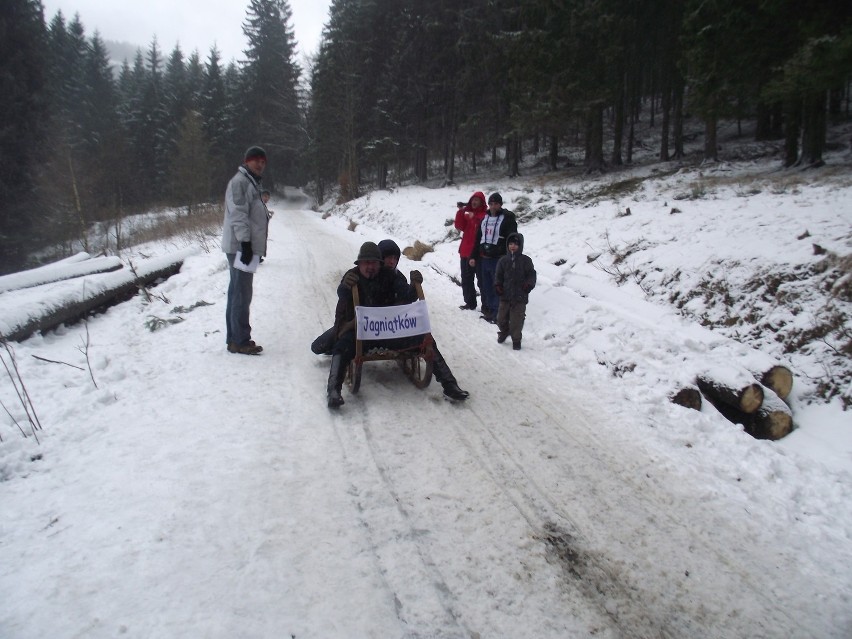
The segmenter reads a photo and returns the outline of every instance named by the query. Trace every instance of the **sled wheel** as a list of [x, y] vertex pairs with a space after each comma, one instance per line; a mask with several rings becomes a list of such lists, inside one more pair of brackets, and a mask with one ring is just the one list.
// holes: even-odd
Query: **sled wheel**
[[348, 365], [346, 380], [349, 390], [352, 394], [356, 394], [358, 391], [360, 386], [362, 367], [362, 363], [357, 363], [354, 358]]
[[431, 383], [433, 372], [432, 347], [431, 344], [425, 348], [423, 352], [417, 351], [410, 356], [406, 357], [401, 360], [402, 366], [405, 373], [416, 387], [422, 389], [427, 387]]

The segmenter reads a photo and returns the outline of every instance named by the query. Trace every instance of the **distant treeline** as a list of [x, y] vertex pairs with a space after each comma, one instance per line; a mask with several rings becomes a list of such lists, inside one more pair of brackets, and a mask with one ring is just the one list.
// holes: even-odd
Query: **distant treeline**
[[290, 178], [306, 140], [303, 99], [298, 89], [301, 70], [295, 62], [295, 39], [290, 25], [292, 13], [286, 0], [249, 0], [243, 30], [247, 39], [245, 61], [223, 65], [214, 46], [203, 61], [197, 51], [185, 56], [178, 46], [167, 57], [160, 50], [155, 37], [145, 52], [140, 50], [115, 73], [100, 34], [87, 35], [79, 15], [69, 21], [59, 12], [46, 23], [40, 0], [3, 0], [0, 9], [0, 273], [24, 267], [28, 256], [40, 247], [83, 237], [92, 223], [113, 220], [157, 206], [183, 206], [190, 215], [198, 204], [221, 199], [227, 182], [250, 144], [263, 144], [272, 160], [264, 182], [271, 186]]
[[750, 120], [759, 139], [784, 139], [785, 165], [822, 163], [827, 118], [849, 118], [849, 83], [852, 72], [852, 1], [823, 0], [807, 3], [797, 0], [617, 0], [334, 0], [312, 77], [309, 119], [311, 164], [318, 184], [339, 183], [346, 197], [355, 196], [364, 183], [384, 187], [389, 177], [426, 179], [436, 162], [450, 182], [459, 158], [475, 169], [477, 160], [507, 159], [509, 174], [516, 175], [523, 150], [541, 154], [555, 170], [561, 147], [584, 147], [586, 168], [595, 170], [632, 161], [635, 123], [642, 114], [662, 131], [659, 156], [663, 161], [683, 155], [685, 115], [701, 118], [705, 125], [705, 156], [709, 161], [717, 158], [716, 128], [720, 118]]
[[588, 171], [631, 162], [639, 119], [654, 123], [660, 133], [659, 156], [663, 161], [682, 157], [686, 115], [703, 120], [705, 159], [717, 160], [716, 125], [721, 119], [747, 121], [758, 139], [782, 140], [785, 165], [820, 166], [830, 119], [849, 119], [852, 66], [852, 3], [847, 0], [760, 0], [333, 0], [320, 47], [301, 87], [288, 0], [249, 0], [243, 29], [247, 39], [246, 60], [224, 66], [215, 47], [203, 60], [197, 52], [162, 54], [155, 39], [114, 75], [99, 34], [88, 36], [80, 19], [55, 15], [47, 23], [39, 0], [3, 0], [0, 11], [0, 273], [20, 267], [37, 247], [82, 236], [86, 226], [160, 205], [185, 206], [189, 214], [198, 203], [219, 199], [246, 146], [261, 143], [271, 155], [266, 184], [314, 182], [320, 201], [336, 186], [345, 200], [369, 188], [442, 175], [452, 182], [458, 161], [474, 172], [479, 164], [505, 162], [509, 174], [516, 175], [523, 152], [541, 155], [555, 171], [568, 146], [582, 149]]

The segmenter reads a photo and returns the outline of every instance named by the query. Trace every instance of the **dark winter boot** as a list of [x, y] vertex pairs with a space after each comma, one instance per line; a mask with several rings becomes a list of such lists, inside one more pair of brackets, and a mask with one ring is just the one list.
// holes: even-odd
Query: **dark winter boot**
[[436, 380], [442, 385], [444, 396], [452, 400], [464, 400], [469, 397], [469, 393], [459, 388], [456, 380], [438, 349], [434, 347], [433, 372]]
[[337, 409], [344, 404], [344, 400], [341, 394], [342, 386], [345, 375], [346, 368], [343, 364], [343, 357], [339, 354], [335, 354], [332, 358], [327, 387], [327, 404], [329, 408]]

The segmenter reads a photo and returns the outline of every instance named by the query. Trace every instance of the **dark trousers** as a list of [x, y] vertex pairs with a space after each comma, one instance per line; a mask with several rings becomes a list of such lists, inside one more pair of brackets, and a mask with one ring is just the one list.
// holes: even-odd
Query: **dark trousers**
[[312, 352], [318, 355], [325, 354], [332, 354], [335, 342], [337, 338], [336, 332], [336, 328], [333, 326], [315, 339], [312, 344], [311, 347]]
[[496, 319], [499, 333], [502, 335], [510, 335], [513, 344], [520, 344], [522, 337], [522, 332], [525, 320], [525, 311], [527, 304], [523, 302], [511, 302], [500, 300]]
[[483, 299], [482, 302], [482, 313], [489, 315], [495, 315], [499, 306], [499, 298], [495, 289], [495, 278], [498, 259], [485, 257], [480, 259], [476, 262], [481, 265], [481, 290]]
[[226, 257], [229, 265], [230, 281], [227, 295], [226, 316], [226, 344], [244, 345], [251, 340], [250, 309], [253, 293], [253, 274], [237, 269], [233, 266], [236, 254], [228, 253]]
[[481, 290], [481, 276], [477, 267], [471, 267], [469, 263], [469, 258], [460, 258], [460, 270], [462, 291], [465, 304], [470, 308], [475, 309], [477, 305], [477, 293], [474, 279]]

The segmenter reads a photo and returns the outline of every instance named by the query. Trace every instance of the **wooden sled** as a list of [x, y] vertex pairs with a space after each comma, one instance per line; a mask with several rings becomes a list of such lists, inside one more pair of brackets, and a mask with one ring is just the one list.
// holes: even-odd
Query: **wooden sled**
[[[384, 348], [372, 349], [369, 340], [356, 339], [356, 349], [355, 356], [348, 366], [346, 382], [350, 392], [354, 394], [358, 392], [361, 383], [362, 369], [364, 362], [377, 361], [397, 361], [404, 373], [416, 387], [421, 389], [425, 388], [431, 383], [433, 372], [433, 339], [430, 333], [425, 333], [419, 343], [409, 348], [398, 350]], [[359, 295], [357, 286], [352, 288], [353, 299], [355, 306], [359, 306]], [[420, 283], [414, 283], [420, 301], [425, 299]]]

